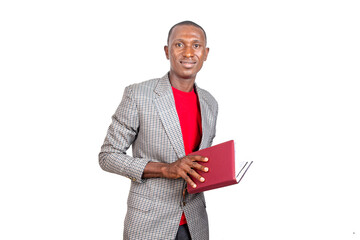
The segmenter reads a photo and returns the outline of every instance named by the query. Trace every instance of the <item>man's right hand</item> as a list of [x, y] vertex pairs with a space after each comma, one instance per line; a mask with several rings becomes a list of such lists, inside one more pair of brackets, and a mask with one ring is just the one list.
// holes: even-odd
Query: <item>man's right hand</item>
[[197, 162], [206, 162], [209, 160], [205, 157], [199, 156], [186, 156], [170, 164], [153, 162], [149, 162], [144, 169], [143, 178], [162, 177], [171, 179], [175, 179], [182, 178], [186, 181], [188, 185], [193, 186], [191, 187], [196, 188], [196, 184], [192, 180], [190, 177], [191, 176], [196, 179], [203, 183], [206, 180], [194, 170], [198, 170], [206, 173], [209, 169]]
[[190, 177], [191, 176], [192, 176], [197, 179], [201, 182], [204, 182], [205, 180], [202, 176], [195, 171], [195, 170], [199, 170], [204, 172], [208, 172], [208, 168], [198, 163], [199, 162], [207, 162], [208, 160], [207, 158], [200, 156], [187, 156], [185, 157], [180, 159], [175, 162], [170, 164], [162, 169], [165, 178], [176, 179], [181, 177], [182, 178], [186, 181], [188, 185], [193, 186], [191, 187], [196, 188], [196, 184], [194, 183]]

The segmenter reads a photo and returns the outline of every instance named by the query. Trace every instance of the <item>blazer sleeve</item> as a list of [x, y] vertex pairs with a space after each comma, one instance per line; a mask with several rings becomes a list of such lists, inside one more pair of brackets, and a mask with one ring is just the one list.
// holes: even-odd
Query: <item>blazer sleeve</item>
[[112, 122], [108, 129], [107, 134], [99, 154], [99, 163], [102, 169], [106, 171], [124, 176], [139, 183], [142, 183], [146, 181], [142, 177], [144, 169], [150, 159], [136, 158], [127, 155], [126, 152], [133, 142], [136, 139], [139, 127], [139, 117], [137, 107], [133, 97], [131, 86], [125, 88], [123, 97], [121, 102], [115, 113], [112, 117]]

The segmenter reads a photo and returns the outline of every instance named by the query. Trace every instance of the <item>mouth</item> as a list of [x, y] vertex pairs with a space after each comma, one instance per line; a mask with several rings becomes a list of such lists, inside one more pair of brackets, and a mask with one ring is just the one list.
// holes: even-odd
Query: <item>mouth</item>
[[197, 61], [187, 60], [180, 60], [181, 65], [185, 67], [186, 68], [191, 68], [195, 66], [196, 62]]

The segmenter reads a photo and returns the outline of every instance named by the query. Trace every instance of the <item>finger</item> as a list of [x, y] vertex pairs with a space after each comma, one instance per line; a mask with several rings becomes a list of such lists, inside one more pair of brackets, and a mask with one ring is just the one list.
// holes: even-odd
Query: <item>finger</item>
[[190, 169], [188, 173], [189, 174], [194, 178], [201, 182], [204, 182], [205, 180], [205, 178], [203, 177], [197, 172], [193, 169]]
[[182, 178], [186, 181], [188, 185], [193, 187], [194, 188], [198, 187], [196, 185], [189, 176], [190, 175], [187, 175], [184, 171], [181, 175]]
[[193, 162], [191, 168], [193, 168], [204, 172], [208, 172], [209, 170], [209, 168], [202, 165], [196, 162]]
[[207, 162], [208, 160], [208, 158], [203, 156], [197, 155], [192, 155], [187, 157], [192, 161], [194, 161]]

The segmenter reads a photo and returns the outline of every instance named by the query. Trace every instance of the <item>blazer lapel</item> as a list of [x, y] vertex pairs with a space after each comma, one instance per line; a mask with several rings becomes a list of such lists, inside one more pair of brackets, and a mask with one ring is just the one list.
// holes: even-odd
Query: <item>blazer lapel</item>
[[211, 112], [209, 108], [209, 105], [205, 96], [205, 94], [201, 88], [199, 88], [195, 83], [195, 86], [199, 100], [201, 113], [202, 125], [202, 136], [201, 141], [199, 146], [199, 150], [205, 148], [209, 147], [207, 143], [209, 142], [210, 134], [209, 130], [210, 128], [210, 122], [214, 116], [211, 115]]
[[172, 91], [170, 82], [167, 74], [159, 80], [158, 84], [154, 90], [157, 95], [154, 100], [154, 102], [167, 135], [178, 157], [181, 158], [185, 156], [184, 144], [183, 141], [180, 123], [176, 109], [174, 97]]

